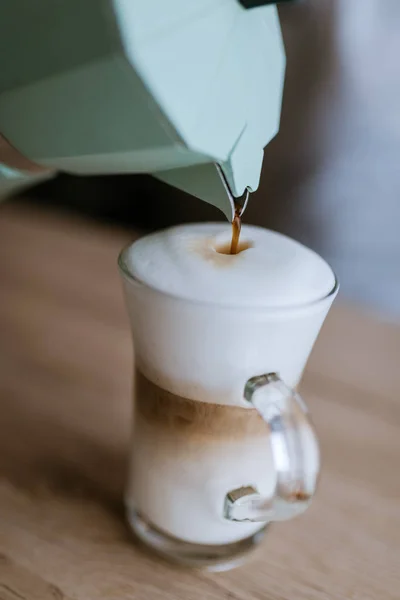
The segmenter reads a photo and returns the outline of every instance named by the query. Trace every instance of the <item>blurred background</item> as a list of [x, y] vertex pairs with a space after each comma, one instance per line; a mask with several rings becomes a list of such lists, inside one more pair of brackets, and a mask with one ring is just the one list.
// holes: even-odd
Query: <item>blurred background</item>
[[[400, 317], [400, 5], [399, 0], [305, 0], [292, 5], [282, 5], [280, 12], [287, 54], [287, 72], [280, 134], [266, 149], [261, 186], [251, 199], [244, 221], [272, 228], [288, 234], [315, 249], [332, 264], [342, 283], [342, 297], [377, 311], [391, 319]], [[61, 175], [23, 194], [34, 205], [50, 205], [61, 210], [83, 214], [93, 219], [147, 231], [181, 222], [207, 220], [220, 220], [224, 218], [216, 209], [173, 189], [149, 176], [76, 177]]]

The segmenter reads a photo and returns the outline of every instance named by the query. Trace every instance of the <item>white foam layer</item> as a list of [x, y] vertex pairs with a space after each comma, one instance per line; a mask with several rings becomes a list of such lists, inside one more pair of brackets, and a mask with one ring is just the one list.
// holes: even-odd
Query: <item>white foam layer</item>
[[235, 255], [219, 253], [218, 249], [230, 243], [232, 227], [228, 224], [205, 223], [179, 226], [149, 235], [135, 242], [126, 255], [126, 264], [135, 277], [158, 290], [187, 299], [218, 304], [244, 306], [280, 307], [302, 305], [325, 297], [334, 288], [335, 278], [333, 272], [324, 260], [313, 251], [292, 239], [273, 231], [253, 226], [243, 226], [240, 241], [250, 243], [251, 247]]

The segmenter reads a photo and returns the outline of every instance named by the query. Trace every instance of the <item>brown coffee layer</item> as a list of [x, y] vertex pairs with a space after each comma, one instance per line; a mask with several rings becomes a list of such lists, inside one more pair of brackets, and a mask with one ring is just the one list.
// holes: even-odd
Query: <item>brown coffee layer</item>
[[257, 411], [252, 409], [195, 401], [179, 396], [161, 388], [149, 380], [137, 369], [136, 374], [136, 411], [149, 423], [160, 426], [166, 430], [182, 433], [205, 435], [237, 437], [260, 435], [268, 435], [268, 430], [267, 426]]

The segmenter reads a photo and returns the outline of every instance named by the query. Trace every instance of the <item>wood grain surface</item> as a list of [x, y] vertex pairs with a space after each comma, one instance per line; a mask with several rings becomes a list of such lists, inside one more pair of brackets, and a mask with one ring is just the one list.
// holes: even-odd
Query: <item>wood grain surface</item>
[[77, 220], [10, 206], [0, 207], [0, 600], [94, 599], [176, 600], [321, 600], [330, 599], [363, 600], [400, 599], [400, 482], [398, 464], [400, 456], [400, 328], [339, 305], [334, 308], [323, 329], [301, 387], [312, 411], [322, 444], [323, 472], [319, 493], [311, 509], [300, 519], [271, 527], [266, 542], [248, 565], [224, 574], [185, 570], [162, 563], [135, 545], [124, 522], [121, 498], [125, 475], [130, 413], [131, 343], [116, 266], [117, 251], [133, 236]]

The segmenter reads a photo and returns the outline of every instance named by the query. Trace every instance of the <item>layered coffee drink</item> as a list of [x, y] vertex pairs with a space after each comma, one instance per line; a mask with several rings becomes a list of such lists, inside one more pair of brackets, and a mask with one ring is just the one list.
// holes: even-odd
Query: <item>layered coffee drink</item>
[[[277, 484], [276, 458], [271, 445], [271, 431], [262, 415], [244, 398], [245, 383], [262, 374], [277, 373], [291, 389], [297, 386], [316, 337], [333, 299], [336, 279], [329, 266], [314, 252], [283, 235], [257, 227], [243, 226], [237, 253], [229, 253], [231, 239], [229, 227], [219, 223], [181, 226], [143, 237], [122, 253], [120, 261], [133, 334], [135, 353], [134, 420], [131, 452], [131, 464], [126, 503], [135, 530], [137, 517], [146, 525], [141, 531], [142, 538], [150, 531], [183, 543], [210, 548], [233, 544], [250, 538], [265, 526], [264, 522], [226, 518], [224, 503], [232, 490], [255, 489], [264, 499], [273, 497]], [[302, 460], [310, 479], [318, 472], [319, 458], [314, 438], [305, 431]]]
[[226, 544], [248, 536], [261, 528], [260, 523], [232, 523], [222, 518], [223, 500], [225, 493], [243, 483], [257, 482], [265, 492], [272, 493], [274, 482], [273, 468], [270, 463], [267, 427], [255, 409], [249, 410], [245, 408], [217, 403], [219, 398], [215, 396], [215, 403], [195, 400], [181, 396], [161, 387], [147, 377], [137, 367], [135, 391], [135, 419], [132, 443], [132, 477], [128, 501], [132, 502], [137, 511], [160, 530], [176, 538], [198, 544]]

